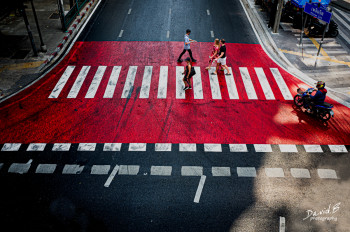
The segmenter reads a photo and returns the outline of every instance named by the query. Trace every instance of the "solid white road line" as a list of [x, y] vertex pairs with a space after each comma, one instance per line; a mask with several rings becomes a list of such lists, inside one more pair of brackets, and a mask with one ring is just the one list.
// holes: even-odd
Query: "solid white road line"
[[216, 70], [213, 67], [208, 70], [210, 83], [211, 91], [212, 95], [212, 99], [222, 99], [221, 93], [220, 91], [220, 87], [217, 75], [213, 74], [210, 73], [212, 73]]
[[155, 146], [155, 151], [171, 151], [172, 145], [171, 143], [156, 143]]
[[139, 165], [120, 165], [120, 166], [119, 170], [118, 175], [137, 175], [139, 171], [140, 167]]
[[171, 176], [172, 170], [172, 166], [151, 166], [151, 174], [149, 175], [165, 176]]
[[108, 174], [110, 169], [110, 165], [93, 165], [91, 169], [91, 174], [98, 175], [106, 175]]
[[295, 168], [291, 168], [290, 171], [291, 171], [291, 175], [295, 178], [311, 178], [310, 173], [308, 169]]
[[129, 149], [127, 150], [132, 151], [146, 151], [146, 148], [147, 144], [145, 143], [130, 143], [129, 145]]
[[116, 87], [121, 70], [122, 66], [114, 66], [109, 79], [108, 84], [105, 91], [103, 98], [112, 98]]
[[37, 168], [36, 169], [35, 173], [44, 174], [50, 174], [54, 173], [55, 170], [57, 166], [56, 164], [38, 164]]
[[247, 145], [245, 144], [229, 144], [230, 152], [248, 152]]
[[328, 169], [317, 169], [317, 172], [320, 178], [329, 179], [338, 179], [337, 175], [335, 171], [336, 170]]
[[275, 98], [271, 88], [264, 72], [262, 68], [255, 68], [255, 71], [259, 80], [259, 81], [264, 93], [267, 100], [275, 100]]
[[119, 169], [119, 167], [117, 164], [112, 171], [110, 175], [106, 181], [104, 185], [104, 187], [109, 187], [109, 186], [117, 173]]
[[214, 32], [212, 31], [210, 31], [211, 37], [214, 38]]
[[121, 38], [123, 34], [123, 31], [125, 30], [121, 30], [118, 37], [120, 37]]
[[338, 153], [346, 153], [348, 152], [345, 146], [343, 145], [328, 145], [329, 149], [330, 147], [331, 152]]
[[122, 143], [105, 143], [104, 146], [103, 151], [120, 151]]
[[203, 174], [203, 167], [199, 166], [182, 166], [181, 171], [181, 175], [184, 176], [202, 176]]
[[245, 87], [248, 98], [249, 99], [258, 99], [256, 93], [250, 76], [247, 68], [245, 67], [241, 67], [239, 68], [241, 75], [242, 79]]
[[204, 151], [207, 152], [222, 152], [222, 148], [221, 144], [204, 144]]
[[210, 12], [208, 8], [207, 10], [207, 14], [209, 17], [210, 13]]
[[73, 71], [74, 71], [75, 67], [76, 66], [67, 66], [67, 67], [65, 71], [56, 85], [52, 91], [49, 97], [50, 98], [57, 98], [64, 87]]
[[288, 87], [285, 82], [282, 76], [277, 68], [270, 68], [271, 71], [283, 96], [285, 100], [293, 100], [293, 97], [290, 92]]
[[254, 144], [255, 151], [258, 152], [272, 152], [272, 148], [270, 144]]
[[157, 98], [164, 99], [166, 98], [167, 94], [168, 75], [168, 66], [161, 66], [160, 69], [159, 78], [158, 91]]
[[44, 151], [46, 144], [47, 143], [33, 143], [29, 144], [29, 145], [27, 149], [27, 151]]
[[231, 174], [230, 167], [212, 167], [212, 175], [215, 176], [231, 176]]
[[81, 88], [86, 77], [90, 69], [90, 66], [83, 66], [81, 70], [72, 87], [67, 97], [68, 98], [76, 98], [79, 92], [80, 88]]
[[271, 177], [277, 178], [280, 177], [284, 177], [284, 172], [282, 168], [265, 168], [265, 172], [266, 176]]
[[151, 83], [152, 72], [153, 66], [145, 66], [145, 68], [142, 83], [141, 87], [140, 94], [139, 98], [149, 98], [150, 87]]
[[95, 151], [96, 145], [96, 143], [80, 143], [78, 147], [78, 151]]
[[99, 66], [92, 81], [88, 90], [86, 94], [85, 98], [94, 98], [101, 81], [105, 71], [107, 67], [108, 66]]
[[69, 143], [55, 143], [52, 149], [52, 151], [69, 151], [71, 146], [71, 144]]
[[296, 145], [288, 144], [280, 144], [279, 147], [281, 152], [296, 152], [294, 153], [298, 152]]
[[225, 78], [229, 95], [229, 98], [232, 99], [239, 99], [239, 97], [236, 85], [235, 83], [233, 74], [232, 69], [230, 66], [229, 68], [231, 75], [225, 75]]
[[193, 77], [193, 85], [194, 99], [203, 99], [203, 94], [202, 81], [200, 67], [194, 67], [196, 73]]
[[256, 171], [255, 167], [237, 167], [237, 173], [238, 177], [256, 177]]
[[168, 29], [166, 36], [168, 39], [170, 36], [170, 31]]
[[182, 152], [196, 152], [196, 144], [190, 144], [180, 143], [179, 146], [179, 151]]
[[285, 226], [286, 228], [285, 223], [285, 217], [280, 217], [279, 228], [279, 232], [285, 232]]
[[195, 203], [199, 203], [199, 202], [203, 188], [206, 178], [207, 177], [203, 175], [203, 177], [202, 175], [196, 192], [194, 200]]
[[68, 165], [65, 165], [63, 169], [62, 174], [79, 174], [83, 171], [84, 167], [85, 166], [75, 165], [77, 164], [70, 165], [66, 164]]
[[5, 143], [2, 148], [1, 151], [18, 151], [20, 149], [21, 143]]
[[27, 173], [31, 165], [31, 162], [27, 162], [29, 163], [15, 163], [11, 164], [11, 165], [8, 170], [9, 173], [15, 173], [22, 174]]
[[128, 15], [130, 15], [132, 10], [131, 7], [128, 12]]
[[322, 153], [323, 151], [320, 145], [304, 145], [305, 151], [309, 153]]
[[185, 86], [182, 79], [183, 79], [184, 75], [182, 74], [184, 71], [184, 67], [182, 66], [176, 66], [176, 99], [185, 99], [185, 90], [183, 90]]
[[134, 86], [134, 82], [137, 70], [137, 66], [130, 66], [129, 69], [125, 82], [124, 88], [123, 91], [121, 98], [130, 98], [133, 91]]

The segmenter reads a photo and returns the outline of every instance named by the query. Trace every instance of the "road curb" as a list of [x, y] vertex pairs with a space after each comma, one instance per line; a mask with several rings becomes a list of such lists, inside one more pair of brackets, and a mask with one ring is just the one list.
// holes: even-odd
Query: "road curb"
[[[267, 25], [264, 24], [262, 19], [256, 11], [255, 6], [250, 5], [250, 3], [246, 0], [239, 0], [244, 10], [260, 44], [267, 55], [277, 64], [283, 69], [290, 74], [296, 77], [300, 80], [313, 87], [317, 81], [313, 79], [301, 71], [296, 68], [285, 56], [279, 49], [273, 40], [268, 30]], [[335, 95], [335, 93], [340, 94], [345, 97], [348, 97], [343, 94], [336, 91], [331, 88], [327, 88], [328, 90], [328, 96], [335, 100], [346, 107], [350, 108], [350, 102], [348, 102]]]

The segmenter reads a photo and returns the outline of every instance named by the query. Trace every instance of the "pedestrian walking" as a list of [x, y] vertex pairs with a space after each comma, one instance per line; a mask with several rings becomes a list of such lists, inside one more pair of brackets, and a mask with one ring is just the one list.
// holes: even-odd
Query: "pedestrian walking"
[[184, 53], [187, 51], [189, 54], [192, 61], [192, 62], [196, 62], [197, 60], [193, 58], [191, 49], [190, 48], [190, 43], [194, 42], [198, 42], [195, 40], [193, 40], [189, 38], [189, 36], [191, 32], [191, 31], [192, 30], [188, 29], [187, 28], [186, 33], [184, 37], [184, 49], [180, 55], [177, 61], [177, 62], [181, 62], [184, 61], [180, 58], [184, 55]]
[[219, 56], [218, 55], [217, 62], [216, 71], [212, 73], [216, 75], [218, 70], [220, 66], [221, 65], [224, 69], [228, 70], [227, 71], [226, 75], [231, 75], [229, 70], [226, 64], [226, 50], [225, 39], [221, 39], [220, 41], [220, 45]]
[[185, 68], [185, 72], [183, 73], [184, 75], [183, 81], [185, 85], [185, 86], [184, 90], [191, 89], [192, 89], [191, 84], [191, 79], [196, 73], [193, 66], [191, 64], [191, 60], [188, 56], [185, 60], [187, 64]]
[[214, 61], [215, 60], [216, 60], [219, 55], [220, 44], [220, 40], [215, 38], [214, 43], [211, 55], [209, 57], [209, 62], [208, 67], [206, 67], [207, 70], [210, 69], [211, 66]]

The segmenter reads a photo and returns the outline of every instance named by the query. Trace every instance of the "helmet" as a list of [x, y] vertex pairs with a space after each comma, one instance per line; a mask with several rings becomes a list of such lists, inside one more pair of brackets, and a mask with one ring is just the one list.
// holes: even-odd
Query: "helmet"
[[316, 88], [321, 89], [319, 88], [324, 88], [325, 86], [325, 82], [323, 81], [318, 81], [316, 84]]

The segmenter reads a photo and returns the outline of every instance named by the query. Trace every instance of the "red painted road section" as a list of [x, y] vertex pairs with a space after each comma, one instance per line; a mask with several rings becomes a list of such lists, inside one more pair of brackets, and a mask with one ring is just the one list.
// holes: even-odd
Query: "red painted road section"
[[[192, 143], [299, 144], [350, 144], [350, 109], [326, 97], [327, 101], [335, 105], [335, 117], [330, 120], [327, 127], [315, 119], [293, 108], [293, 101], [285, 101], [269, 69], [278, 67], [264, 52], [260, 45], [236, 44], [227, 44], [227, 64], [232, 67], [240, 100], [230, 100], [223, 73], [218, 76], [223, 100], [212, 100], [208, 73], [205, 69], [212, 43], [196, 43], [191, 45], [195, 57], [198, 61], [195, 66], [201, 66], [204, 100], [193, 99], [193, 92], [187, 90], [186, 99], [176, 99], [176, 76], [175, 67], [179, 65], [175, 62], [183, 47], [182, 42], [77, 42], [62, 62], [38, 82], [0, 105], [0, 143], [26, 143], [39, 142], [48, 143], [61, 142], [78, 143], [82, 142], [105, 143], [111, 142], [130, 143], [134, 142], [151, 143]], [[80, 70], [83, 65], [90, 65], [91, 69], [76, 99], [68, 99], [67, 96]], [[123, 66], [119, 78], [113, 99], [102, 98], [113, 66]], [[57, 100], [48, 97], [68, 65], [77, 66]], [[96, 95], [92, 100], [84, 98], [99, 65], [108, 66]], [[138, 66], [133, 92], [130, 99], [120, 99], [129, 66]], [[249, 100], [247, 96], [238, 67], [247, 67], [250, 74], [259, 100]], [[157, 99], [158, 78], [160, 66], [169, 66], [167, 99]], [[140, 99], [138, 95], [142, 82], [144, 68], [147, 64], [153, 67], [150, 95], [148, 99]], [[264, 94], [254, 70], [255, 67], [262, 67], [277, 100], [265, 100]], [[278, 68], [294, 97], [298, 86], [306, 87], [301, 81]]]

